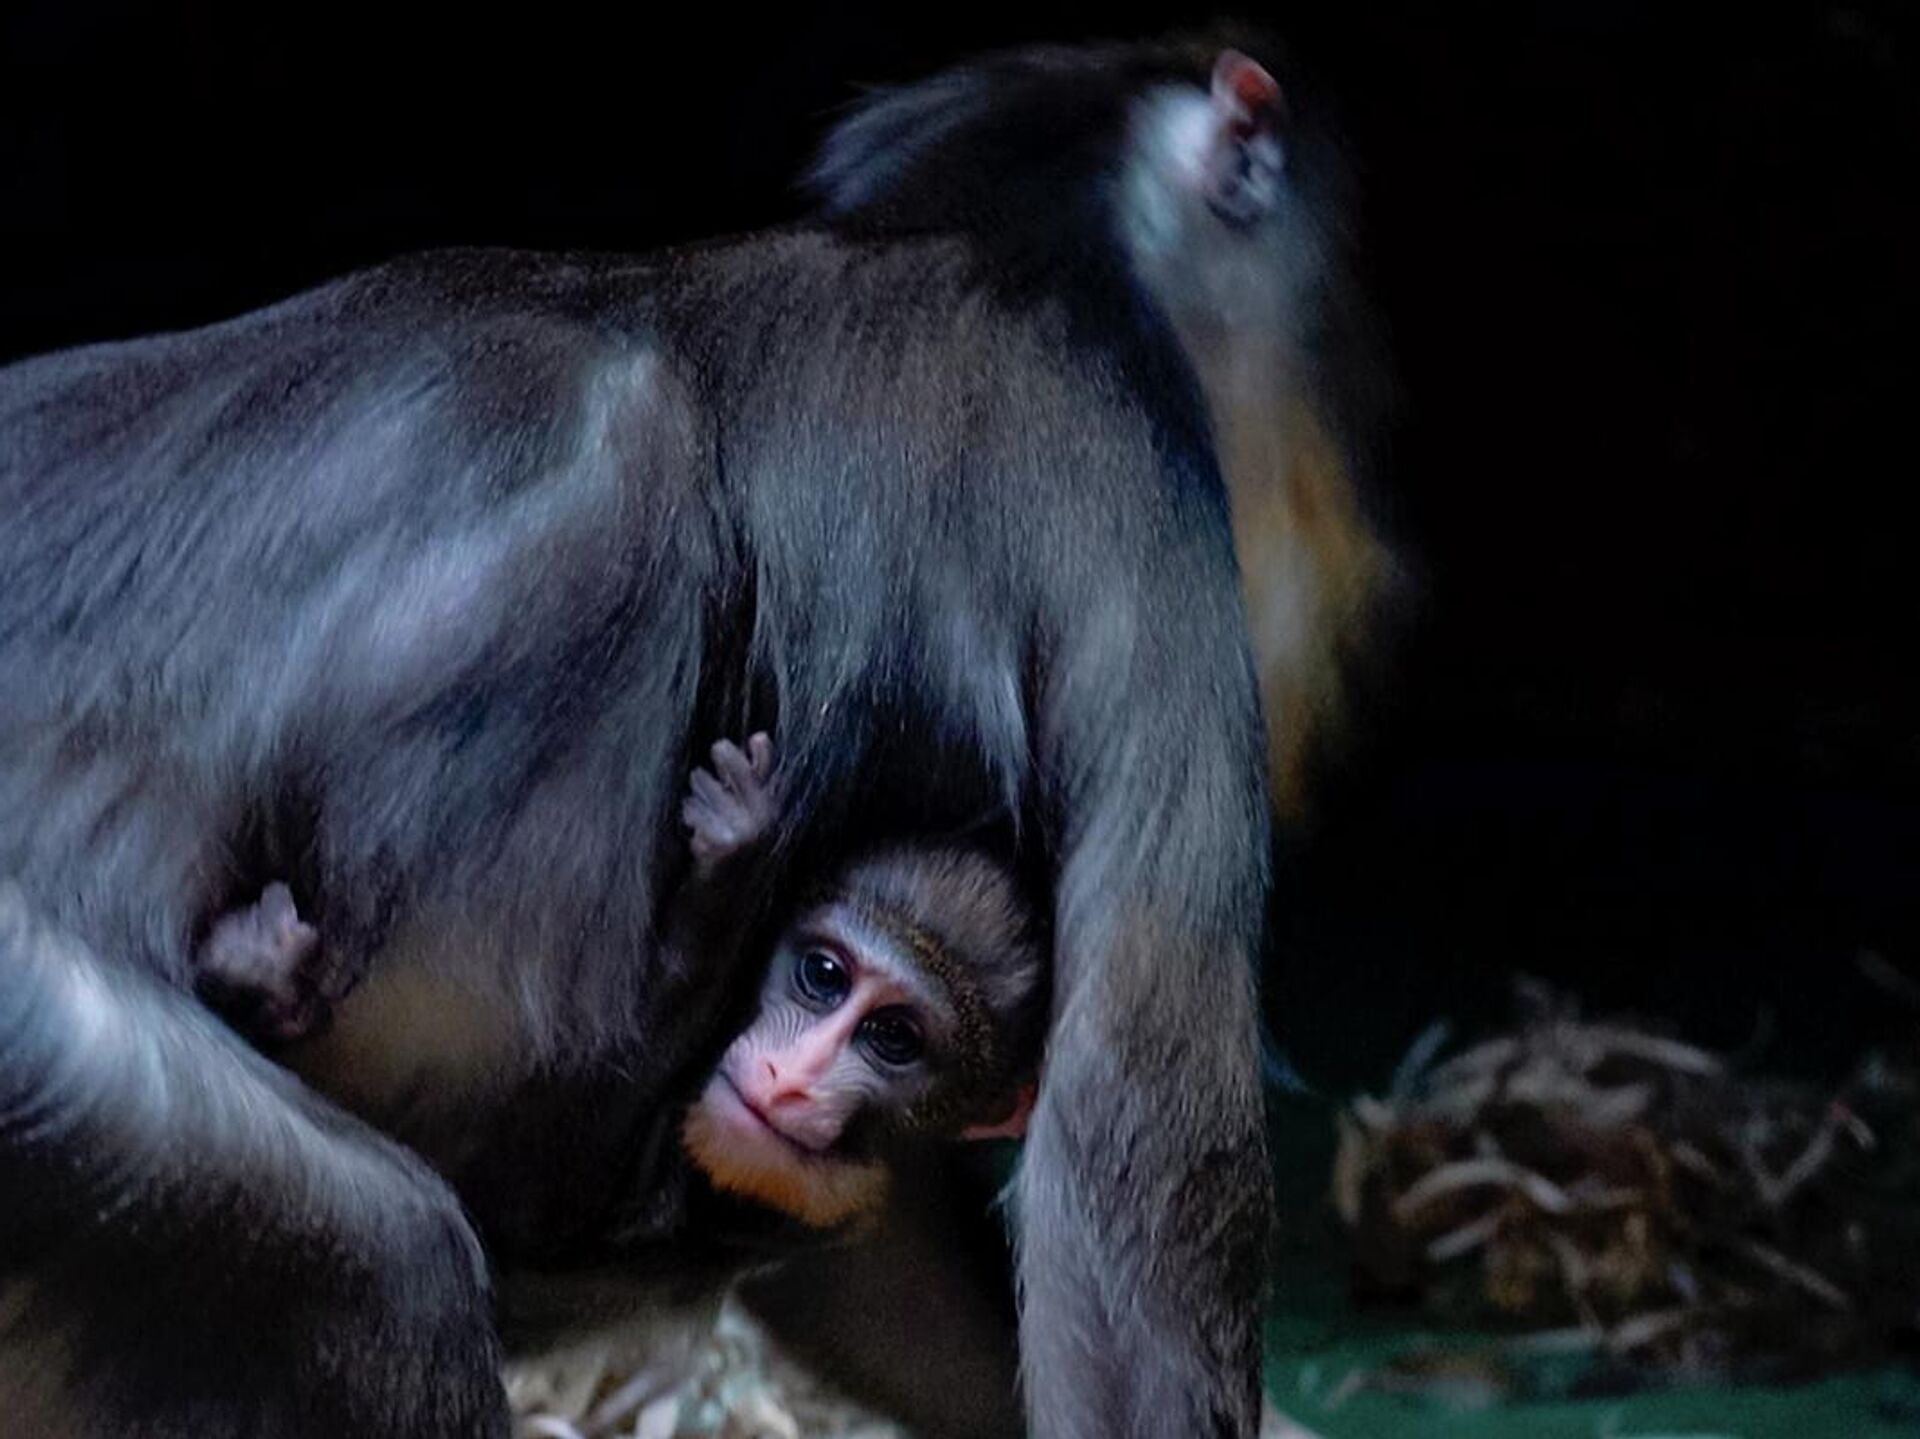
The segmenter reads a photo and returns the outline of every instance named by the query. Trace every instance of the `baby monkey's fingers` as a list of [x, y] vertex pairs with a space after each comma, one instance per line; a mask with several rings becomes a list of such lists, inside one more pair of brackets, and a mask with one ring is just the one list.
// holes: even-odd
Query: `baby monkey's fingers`
[[711, 752], [714, 771], [727, 786], [739, 795], [750, 796], [761, 787], [761, 778], [747, 754], [729, 740], [720, 740], [713, 745]]
[[764, 732], [757, 732], [750, 736], [747, 742], [748, 756], [754, 775], [764, 782], [771, 776], [773, 765], [773, 746], [769, 735]]

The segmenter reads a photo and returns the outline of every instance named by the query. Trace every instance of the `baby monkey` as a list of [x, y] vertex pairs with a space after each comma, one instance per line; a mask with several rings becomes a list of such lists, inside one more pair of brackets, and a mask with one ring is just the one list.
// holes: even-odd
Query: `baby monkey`
[[[1039, 1026], [1040, 957], [1025, 905], [1007, 868], [971, 849], [899, 844], [857, 857], [802, 903], [773, 946], [754, 1019], [731, 1043], [687, 1116], [682, 1133], [688, 1155], [717, 1187], [824, 1228], [876, 1208], [887, 1186], [886, 1146], [901, 1139], [1010, 1136], [1021, 1133], [1035, 1093], [1030, 1079]], [[726, 885], [719, 870], [765, 840], [776, 814], [771, 742], [756, 733], [744, 752], [725, 740], [712, 747], [713, 769], [695, 771], [683, 811], [695, 858], [693, 885]]]
[[[816, 1228], [834, 1228], [877, 1210], [887, 1190], [889, 1149], [908, 1141], [1018, 1136], [1030, 1111], [1041, 1014], [1041, 955], [1026, 904], [1008, 867], [971, 848], [899, 843], [854, 857], [803, 899], [774, 942], [753, 1018], [728, 1046], [686, 1114], [680, 1133], [687, 1157], [715, 1188]], [[757, 732], [741, 747], [723, 739], [711, 749], [711, 767], [694, 770], [683, 808], [694, 864], [666, 912], [665, 939], [689, 966], [725, 961], [712, 950], [740, 943], [758, 858], [778, 816], [772, 740]], [[275, 884], [252, 907], [218, 919], [196, 961], [200, 987], [252, 1040], [283, 1044], [321, 1027], [346, 986], [322, 964], [317, 932], [299, 918], [286, 886]]]

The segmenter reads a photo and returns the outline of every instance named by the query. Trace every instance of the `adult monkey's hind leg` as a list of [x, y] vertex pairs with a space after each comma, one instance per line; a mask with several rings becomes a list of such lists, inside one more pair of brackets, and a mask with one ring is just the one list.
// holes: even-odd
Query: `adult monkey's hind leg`
[[452, 1194], [414, 1157], [331, 1108], [252, 1053], [191, 1000], [133, 966], [110, 963], [38, 919], [16, 887], [0, 884], [0, 1408], [8, 1431], [44, 1439], [273, 1437], [277, 1439], [487, 1439], [507, 1432], [480, 1252]]

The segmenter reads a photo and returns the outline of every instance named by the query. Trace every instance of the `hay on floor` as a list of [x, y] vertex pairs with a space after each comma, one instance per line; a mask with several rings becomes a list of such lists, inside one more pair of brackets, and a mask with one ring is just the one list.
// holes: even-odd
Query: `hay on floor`
[[1357, 1287], [1362, 1293], [1416, 1298], [1445, 1321], [1532, 1329], [1534, 1347], [1583, 1349], [1665, 1374], [1712, 1377], [1814, 1370], [1846, 1359], [1871, 1359], [1920, 1328], [1920, 1067], [1911, 1056], [1868, 1055], [1849, 1080], [1830, 1087], [1746, 1075], [1720, 1057], [1637, 1023], [1584, 1020], [1570, 1004], [1535, 988], [1516, 1027], [1440, 1061], [1441, 1030], [1416, 1045], [1386, 1098], [1359, 1097], [1342, 1113], [1333, 1184], [1335, 1205], [1350, 1235]]
[[659, 1326], [649, 1326], [629, 1336], [616, 1332], [584, 1341], [558, 1353], [510, 1364], [505, 1376], [518, 1439], [910, 1439], [903, 1429], [839, 1397], [782, 1354], [770, 1336], [743, 1308], [729, 1301], [710, 1330], [685, 1332], [676, 1342], [664, 1340]]

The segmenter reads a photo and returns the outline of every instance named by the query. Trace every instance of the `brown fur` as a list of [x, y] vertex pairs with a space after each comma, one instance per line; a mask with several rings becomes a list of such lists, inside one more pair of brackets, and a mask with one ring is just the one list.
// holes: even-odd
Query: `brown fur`
[[1393, 559], [1366, 520], [1346, 457], [1284, 363], [1275, 356], [1218, 365], [1208, 377], [1208, 394], [1221, 397], [1212, 410], [1220, 458], [1232, 505], [1234, 537], [1266, 725], [1270, 785], [1276, 811], [1291, 819], [1303, 812], [1306, 769], [1315, 747], [1337, 733], [1342, 719], [1342, 665], [1366, 640], [1370, 621], [1394, 575]]

